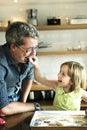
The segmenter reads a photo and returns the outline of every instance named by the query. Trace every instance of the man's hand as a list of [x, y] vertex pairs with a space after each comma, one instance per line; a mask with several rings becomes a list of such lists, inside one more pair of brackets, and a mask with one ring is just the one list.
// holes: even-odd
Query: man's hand
[[4, 125], [6, 122], [3, 118], [0, 118], [0, 125]]
[[31, 56], [30, 58], [29, 56], [29, 60], [34, 66], [34, 67], [38, 68], [38, 60], [37, 56]]

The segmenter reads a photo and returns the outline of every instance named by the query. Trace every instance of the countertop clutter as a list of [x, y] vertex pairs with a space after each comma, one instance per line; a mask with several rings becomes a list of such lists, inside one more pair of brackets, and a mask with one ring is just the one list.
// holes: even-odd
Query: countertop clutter
[[59, 16], [55, 17], [47, 18], [47, 25], [60, 25], [61, 23], [61, 18]]
[[76, 18], [71, 18], [70, 20], [70, 24], [87, 24], [87, 17], [83, 15], [79, 15], [79, 16], [74, 17]]
[[40, 130], [43, 130], [43, 128], [44, 126], [44, 130], [46, 130], [45, 129], [47, 126], [49, 130], [51, 128], [52, 130], [56, 129], [53, 127], [68, 127], [67, 129], [71, 127], [85, 127], [83, 126], [87, 127], [87, 117], [85, 115], [85, 111], [61, 111], [63, 112], [59, 111], [36, 111], [34, 114], [34, 115], [31, 121], [30, 126], [31, 130], [34, 129], [32, 130], [36, 129], [35, 130], [40, 128]]

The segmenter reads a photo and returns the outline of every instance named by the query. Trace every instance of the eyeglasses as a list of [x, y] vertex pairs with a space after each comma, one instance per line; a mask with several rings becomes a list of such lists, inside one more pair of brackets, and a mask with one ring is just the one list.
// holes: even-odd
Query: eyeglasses
[[20, 46], [16, 46], [26, 53], [31, 53], [32, 51], [36, 51], [38, 48], [38, 46], [34, 48], [33, 47], [26, 49]]

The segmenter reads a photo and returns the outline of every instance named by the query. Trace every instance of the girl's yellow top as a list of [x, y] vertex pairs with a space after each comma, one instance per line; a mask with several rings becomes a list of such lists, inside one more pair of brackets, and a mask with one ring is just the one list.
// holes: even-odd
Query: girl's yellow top
[[81, 88], [80, 87], [79, 91], [74, 91], [67, 93], [64, 92], [63, 87], [57, 87], [55, 92], [55, 96], [53, 104], [54, 105], [54, 109], [57, 110], [74, 110], [72, 111], [76, 110], [80, 110], [80, 108], [82, 97], [81, 99], [82, 95], [82, 94], [84, 90]]

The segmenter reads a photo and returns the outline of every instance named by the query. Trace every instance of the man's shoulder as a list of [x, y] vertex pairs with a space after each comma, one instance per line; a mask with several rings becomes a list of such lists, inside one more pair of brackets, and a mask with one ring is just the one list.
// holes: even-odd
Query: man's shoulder
[[3, 55], [4, 57], [4, 53], [3, 46], [0, 46], [0, 57], [1, 59]]
[[6, 59], [4, 51], [3, 46], [0, 46], [0, 63], [3, 63], [4, 59], [5, 61]]

